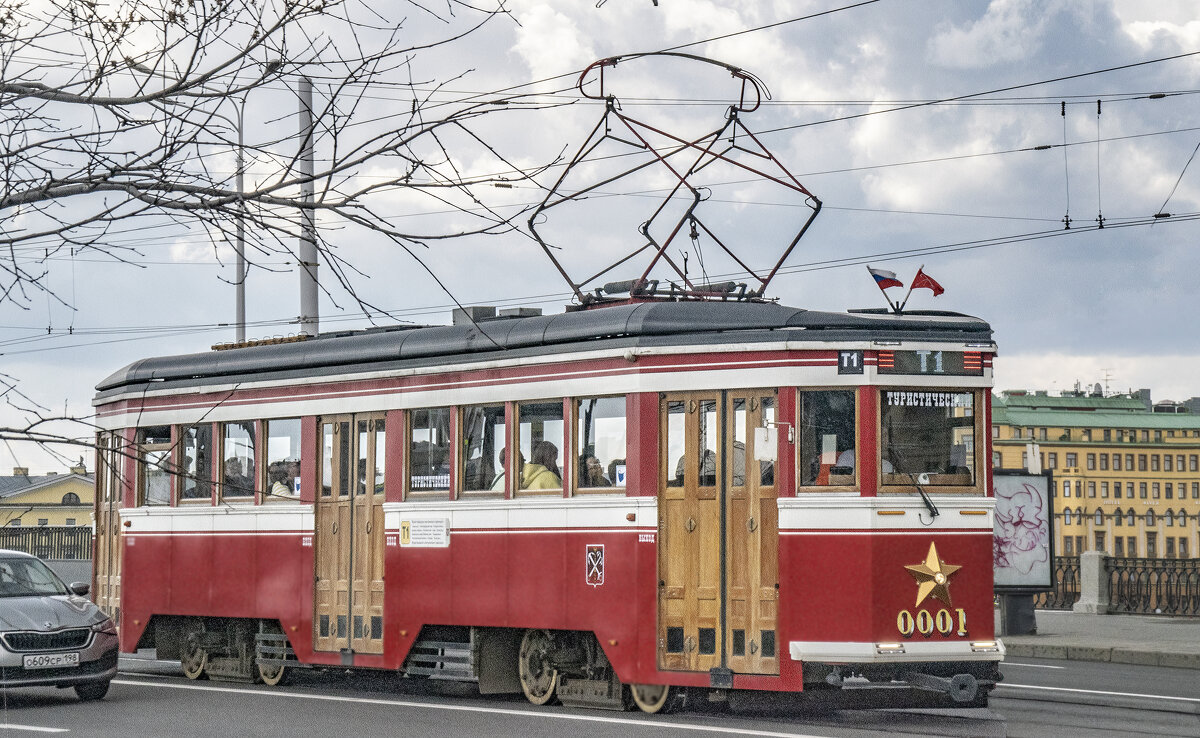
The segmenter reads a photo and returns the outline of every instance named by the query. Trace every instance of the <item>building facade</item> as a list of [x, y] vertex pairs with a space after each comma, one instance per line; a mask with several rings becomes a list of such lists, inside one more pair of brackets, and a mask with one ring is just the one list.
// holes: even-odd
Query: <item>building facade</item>
[[1103, 551], [1116, 557], [1195, 558], [1200, 547], [1200, 414], [1194, 414], [1188, 404], [1162, 403], [1152, 406], [1149, 390], [1106, 397], [1099, 394], [1009, 391], [993, 398], [993, 467], [1004, 470], [1051, 470], [1053, 477], [1053, 507], [1057, 555], [1077, 555], [1085, 551]]
[[91, 526], [95, 484], [94, 479], [83, 467], [75, 467], [67, 474], [29, 475], [27, 469], [15, 467], [13, 476], [0, 476], [0, 526]]

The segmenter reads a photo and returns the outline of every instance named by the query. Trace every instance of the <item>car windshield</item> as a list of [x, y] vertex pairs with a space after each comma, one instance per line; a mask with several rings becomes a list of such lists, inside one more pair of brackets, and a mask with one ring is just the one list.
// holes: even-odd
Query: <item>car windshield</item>
[[63, 595], [68, 593], [64, 584], [44, 563], [35, 558], [0, 558], [0, 597], [12, 597], [58, 595]]

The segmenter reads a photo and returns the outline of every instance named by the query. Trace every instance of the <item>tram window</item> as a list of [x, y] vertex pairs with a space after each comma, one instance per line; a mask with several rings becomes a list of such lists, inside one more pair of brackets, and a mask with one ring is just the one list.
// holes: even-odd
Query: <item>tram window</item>
[[463, 492], [494, 492], [502, 495], [507, 491], [504, 460], [506, 456], [506, 430], [505, 405], [500, 404], [465, 407], [462, 411], [462, 447], [464, 451], [462, 463]]
[[139, 495], [139, 504], [146, 506], [169, 505], [171, 496], [171, 467], [170, 460], [171, 452], [169, 443], [157, 445], [153, 450], [143, 450], [140, 456]]
[[684, 487], [683, 461], [685, 453], [685, 427], [686, 409], [684, 401], [671, 401], [667, 403], [666, 432], [667, 463], [666, 469], [673, 470], [673, 474], [667, 478], [667, 487]]
[[[974, 411], [975, 394], [971, 392], [887, 390], [882, 392], [881, 426], [884, 484], [912, 486], [922, 474], [928, 480], [922, 484], [965, 487], [975, 487], [976, 469], [974, 446], [976, 415]], [[888, 472], [889, 463], [894, 471]]]
[[[722, 435], [717, 423], [717, 402], [713, 400], [701, 400], [697, 403], [699, 415], [699, 457], [696, 470], [699, 487], [714, 487], [717, 483], [717, 445], [721, 440]], [[744, 479], [744, 463], [742, 474]]]
[[267, 421], [264, 426], [264, 436], [266, 440], [266, 480], [264, 497], [268, 499], [285, 499], [297, 497], [300, 491], [301, 425], [299, 419], [278, 419]]
[[[775, 397], [763, 397], [761, 401], [761, 417], [762, 427], [767, 428], [776, 427]], [[760, 486], [773, 486], [775, 482], [775, 461], [759, 459]], [[756, 450], [756, 456], [763, 456], [760, 448]]]
[[577, 404], [577, 441], [578, 446], [577, 487], [598, 489], [621, 488], [626, 487], [626, 402], [624, 396], [580, 399]]
[[517, 444], [521, 453], [519, 466], [522, 470], [518, 476], [520, 490], [540, 491], [562, 490], [561, 466], [563, 462], [562, 446], [564, 434], [563, 405], [562, 401], [535, 403], [518, 403], [517, 408]]
[[221, 495], [223, 499], [239, 499], [252, 498], [255, 492], [256, 426], [255, 421], [242, 421], [222, 424], [222, 478]]
[[855, 452], [856, 402], [854, 390], [829, 390], [825, 391], [800, 391], [799, 396], [799, 424], [800, 486], [852, 486], [855, 482]]
[[187, 427], [183, 431], [183, 442], [181, 448], [181, 464], [182, 472], [179, 496], [182, 501], [195, 500], [211, 500], [213, 432], [210, 423]]
[[450, 488], [450, 468], [449, 463], [451, 446], [450, 431], [450, 408], [410, 410], [409, 491], [415, 495], [448, 492]]

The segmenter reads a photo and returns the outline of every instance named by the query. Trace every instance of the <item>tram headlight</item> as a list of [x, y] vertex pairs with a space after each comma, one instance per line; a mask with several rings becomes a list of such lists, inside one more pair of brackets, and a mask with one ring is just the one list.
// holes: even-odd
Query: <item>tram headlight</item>
[[969, 643], [973, 652], [995, 652], [999, 651], [997, 641], [977, 641]]
[[905, 653], [905, 649], [902, 643], [894, 642], [892, 643], [876, 643], [876, 650], [877, 654], [901, 654]]

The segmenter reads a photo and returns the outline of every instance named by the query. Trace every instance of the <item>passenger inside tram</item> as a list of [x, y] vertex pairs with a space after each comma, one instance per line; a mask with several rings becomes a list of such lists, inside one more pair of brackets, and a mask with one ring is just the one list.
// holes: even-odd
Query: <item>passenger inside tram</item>
[[540, 441], [533, 446], [530, 463], [524, 464], [520, 478], [521, 482], [521, 489], [562, 489], [562, 483], [557, 461], [558, 457], [558, 449], [554, 444], [548, 441]]

